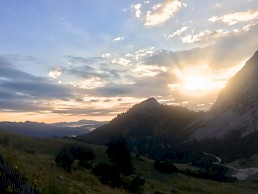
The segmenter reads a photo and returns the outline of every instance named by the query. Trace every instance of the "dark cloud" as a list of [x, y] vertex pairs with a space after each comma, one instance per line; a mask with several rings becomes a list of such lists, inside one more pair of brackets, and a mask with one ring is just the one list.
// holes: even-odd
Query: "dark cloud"
[[32, 101], [38, 101], [46, 99], [61, 99], [65, 100], [65, 99], [73, 97], [73, 96], [69, 88], [56, 84], [45, 78], [41, 77], [37, 77], [13, 68], [12, 64], [4, 59], [0, 58], [0, 109], [10, 109], [22, 111], [22, 110], [27, 111], [38, 110], [43, 108], [39, 105], [33, 105]]
[[64, 56], [69, 60], [70, 63], [77, 64], [84, 64], [84, 65], [100, 62], [102, 61], [106, 58], [100, 57], [81, 57], [69, 55], [68, 56]]
[[135, 83], [133, 84], [108, 84], [103, 87], [100, 87], [92, 90], [83, 90], [88, 94], [93, 96], [114, 97], [136, 97], [143, 98], [141, 97], [147, 98], [151, 96], [166, 95], [170, 94], [169, 93], [168, 84], [169, 84], [172, 77], [167, 73], [163, 73], [165, 72], [159, 74], [154, 77], [146, 77], [139, 79], [135, 79]]
[[14, 99], [9, 100], [5, 99], [5, 100], [0, 99], [0, 110], [6, 112], [32, 112], [45, 110], [49, 110], [49, 108], [48, 107], [44, 107], [37, 103], [32, 103], [29, 99], [23, 100], [25, 99], [13, 100]]
[[68, 56], [64, 56], [68, 59], [69, 67], [66, 67], [62, 68], [63, 72], [68, 76], [75, 76], [77, 77], [87, 79], [85, 78], [97, 77], [107, 81], [110, 81], [119, 80], [123, 78], [122, 74], [126, 74], [126, 71], [120, 68], [115, 68], [109, 67], [113, 65], [112, 64], [108, 59], [101, 57], [88, 57]]
[[27, 56], [16, 54], [7, 54], [3, 55], [3, 54], [1, 55], [0, 53], [0, 58], [6, 60], [4, 61], [19, 62], [31, 62], [39, 64], [41, 64], [41, 62], [36, 58], [32, 56]]
[[122, 112], [124, 111], [124, 107], [120, 107], [112, 108], [112, 110], [108, 109], [94, 108], [95, 107], [87, 108], [72, 108], [71, 106], [71, 108], [59, 110], [54, 110], [51, 112], [61, 114], [78, 115], [83, 115], [88, 116], [86, 115], [97, 116], [112, 116], [115, 114], [112, 112]]

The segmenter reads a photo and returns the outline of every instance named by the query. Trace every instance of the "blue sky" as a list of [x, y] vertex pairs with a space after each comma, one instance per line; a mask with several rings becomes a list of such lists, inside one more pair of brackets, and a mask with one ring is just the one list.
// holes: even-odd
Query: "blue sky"
[[144, 0], [132, 1], [98, 0], [94, 1], [84, 0], [28, 0], [24, 1], [12, 0], [1, 0], [0, 5], [0, 106], [1, 120], [33, 120], [50, 122], [54, 121], [86, 119], [109, 120], [119, 113], [125, 111], [132, 105], [152, 96], [157, 98], [161, 103], [166, 104], [185, 106], [194, 110], [208, 110], [214, 102], [219, 92], [223, 87], [228, 79], [237, 72], [258, 48], [258, 0], [218, 1], [183, 0], [166, 0], [150, 1]]

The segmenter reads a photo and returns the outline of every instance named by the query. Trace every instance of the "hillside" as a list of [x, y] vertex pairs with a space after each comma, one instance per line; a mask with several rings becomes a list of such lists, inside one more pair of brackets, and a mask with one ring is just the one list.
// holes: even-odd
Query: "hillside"
[[[74, 140], [48, 139], [33, 138], [15, 135], [1, 131], [0, 132], [0, 138], [1, 142], [0, 147], [0, 152], [9, 163], [21, 171], [26, 177], [34, 182], [43, 194], [48, 194], [52, 193], [61, 194], [67, 193], [72, 194], [98, 193], [109, 194], [107, 193], [118, 194], [126, 193], [128, 192], [122, 189], [112, 188], [101, 184], [96, 177], [91, 174], [90, 170], [81, 168], [70, 173], [55, 165], [54, 158], [60, 148], [65, 144], [69, 144]], [[178, 173], [170, 174], [163, 174], [153, 168], [154, 161], [141, 156], [139, 157], [132, 153], [133, 164], [136, 173], [140, 174], [145, 177], [144, 192], [142, 192], [147, 194], [151, 193], [158, 192], [165, 194], [176, 193], [188, 194], [190, 193], [203, 194], [208, 193], [213, 194], [222, 193], [231, 193], [240, 194], [244, 193], [255, 194], [258, 188], [258, 184], [253, 182], [245, 182], [237, 181], [233, 183], [222, 183], [209, 180], [195, 178]], [[83, 144], [92, 148], [96, 157], [95, 162], [98, 163], [102, 161], [106, 161], [107, 157], [105, 153], [106, 148], [92, 145]], [[2, 140], [8, 138], [9, 140], [8, 145], [2, 143]]]
[[[96, 129], [88, 134], [76, 137], [78, 140], [100, 145], [104, 145], [110, 141], [117, 138], [122, 138], [126, 139], [127, 143], [131, 150], [140, 154], [143, 154], [154, 159], [161, 158], [166, 159], [170, 158], [171, 154], [182, 154], [183, 150], [177, 150], [171, 149], [171, 145], [174, 149], [176, 147], [187, 138], [189, 134], [185, 133], [182, 129], [199, 116], [203, 112], [196, 112], [188, 110], [186, 107], [180, 107], [164, 105], [159, 104], [156, 99], [150, 98], [134, 106], [126, 112], [119, 115], [109, 123]], [[187, 158], [182, 159], [187, 161]]]
[[87, 134], [79, 137], [78, 138], [87, 142], [92, 143], [105, 145], [109, 140], [115, 137], [122, 137], [128, 139], [142, 139], [146, 138], [151, 139], [173, 140], [177, 141], [184, 138], [183, 134], [181, 130], [184, 127], [192, 121], [202, 113], [198, 112], [191, 111], [184, 107], [179, 107], [164, 105], [159, 104], [153, 97], [134, 106], [125, 113], [120, 114], [106, 125], [102, 126]]

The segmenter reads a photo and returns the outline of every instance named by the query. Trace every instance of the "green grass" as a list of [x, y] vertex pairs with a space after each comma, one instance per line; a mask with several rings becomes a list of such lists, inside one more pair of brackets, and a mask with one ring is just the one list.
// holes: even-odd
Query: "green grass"
[[[87, 193], [92, 194], [96, 193], [111, 194], [116, 194], [127, 193], [124, 189], [115, 189], [101, 184], [97, 178], [91, 174], [90, 169], [79, 169], [70, 173], [55, 165], [54, 159], [60, 148], [65, 144], [70, 143], [75, 140], [53, 139], [45, 139], [26, 137], [15, 135], [0, 131], [0, 143], [3, 138], [8, 139], [8, 146], [4, 146], [0, 145], [0, 154], [15, 168], [19, 169], [29, 179], [35, 183], [43, 194], [82, 194]], [[138, 157], [132, 154], [133, 165], [135, 169], [135, 173], [143, 175], [145, 178], [144, 193], [151, 194], [157, 191], [161, 192], [164, 194], [170, 194], [174, 192], [185, 194], [233, 194], [257, 194], [258, 184], [254, 182], [244, 182], [222, 183], [209, 180], [195, 178], [178, 173], [167, 175], [161, 173], [153, 168], [154, 161], [142, 156]], [[94, 163], [109, 161], [105, 153], [106, 148], [82, 143], [86, 146], [91, 147], [96, 157]], [[194, 167], [182, 165], [176, 165], [179, 169], [190, 168], [194, 168], [191, 170], [196, 170]]]
[[180, 174], [181, 173], [176, 173], [168, 175], [159, 173], [158, 171], [153, 168], [154, 161], [148, 159], [143, 157], [139, 159], [135, 158], [134, 160], [134, 164], [137, 168], [137, 172], [141, 173], [146, 179], [146, 182], [144, 187], [145, 193], [154, 193], [154, 191], [158, 191], [164, 194], [171, 194], [173, 190], [183, 194], [192, 194], [190, 193], [199, 194], [234, 194], [257, 194], [258, 184], [253, 182], [242, 182], [238, 181], [233, 183], [223, 183], [210, 180], [200, 179]]
[[256, 154], [251, 157], [247, 159], [239, 159], [235, 161], [228, 163], [227, 164], [236, 168], [258, 168], [258, 154]]
[[[0, 139], [7, 136], [9, 137], [9, 146], [7, 147], [0, 145], [0, 153], [11, 166], [17, 169], [29, 179], [35, 183], [40, 191], [44, 194], [76, 194], [91, 193], [116, 194], [127, 193], [124, 190], [111, 188], [101, 184], [97, 178], [90, 173], [90, 170], [86, 169], [79, 169], [70, 173], [68, 173], [61, 168], [56, 166], [54, 160], [56, 155], [61, 147], [66, 144], [71, 143], [71, 140], [53, 139], [44, 139], [27, 137], [19, 136], [0, 131]], [[105, 148], [86, 144], [85, 145], [93, 148], [94, 153], [96, 156], [96, 161], [108, 160], [104, 153], [105, 153]]]

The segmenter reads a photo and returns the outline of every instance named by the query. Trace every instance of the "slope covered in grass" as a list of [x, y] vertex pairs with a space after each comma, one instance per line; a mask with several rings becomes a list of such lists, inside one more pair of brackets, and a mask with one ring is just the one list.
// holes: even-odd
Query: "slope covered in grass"
[[[42, 139], [19, 136], [0, 131], [0, 154], [15, 168], [19, 169], [21, 173], [24, 173], [26, 177], [35, 183], [43, 194], [57, 193], [58, 194], [74, 194], [93, 193], [113, 194], [128, 193], [127, 191], [121, 188], [112, 188], [101, 184], [97, 178], [91, 174], [91, 170], [89, 169], [80, 168], [69, 173], [55, 164], [55, 157], [61, 147], [74, 141], [75, 140], [53, 139]], [[145, 179], [145, 183], [143, 187], [144, 193], [149, 194], [159, 192], [164, 194], [179, 193], [185, 194], [196, 193], [204, 194], [206, 193], [215, 194], [219, 193], [223, 194], [230, 193], [240, 194], [245, 193], [253, 194], [257, 193], [258, 188], [258, 184], [254, 182], [242, 182], [224, 183], [187, 176], [180, 173], [164, 174], [153, 168], [154, 161], [144, 157], [132, 154], [132, 158], [135, 174], [141, 174]], [[85, 146], [91, 147], [96, 157], [93, 162], [94, 163], [107, 162], [108, 160], [105, 147], [91, 145], [82, 143]]]

